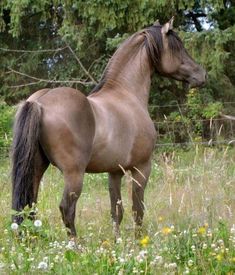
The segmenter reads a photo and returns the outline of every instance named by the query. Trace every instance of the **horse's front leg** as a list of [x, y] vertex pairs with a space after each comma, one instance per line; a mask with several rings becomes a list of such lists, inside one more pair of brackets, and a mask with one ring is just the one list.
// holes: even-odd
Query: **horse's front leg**
[[123, 209], [121, 197], [121, 179], [123, 176], [123, 172], [118, 172], [114, 173], [109, 173], [109, 189], [111, 205], [111, 214], [113, 222], [114, 231], [115, 237], [116, 239], [120, 237], [120, 231], [119, 226], [122, 220], [123, 216], [124, 209]]
[[65, 225], [68, 229], [68, 236], [72, 238], [77, 236], [76, 235], [76, 231], [74, 222], [75, 220], [76, 205], [77, 201], [80, 196], [82, 190], [83, 182], [84, 171], [81, 172], [77, 167], [74, 167], [74, 168], [64, 172], [65, 186], [63, 196], [60, 205], [60, 209], [62, 216], [63, 221]]
[[139, 237], [141, 233], [141, 228], [143, 220], [144, 212], [144, 192], [151, 170], [151, 162], [149, 159], [149, 161], [138, 166], [133, 168], [131, 171], [133, 179], [132, 182], [132, 196], [133, 204], [132, 208], [135, 224], [136, 225], [135, 232], [136, 237]]

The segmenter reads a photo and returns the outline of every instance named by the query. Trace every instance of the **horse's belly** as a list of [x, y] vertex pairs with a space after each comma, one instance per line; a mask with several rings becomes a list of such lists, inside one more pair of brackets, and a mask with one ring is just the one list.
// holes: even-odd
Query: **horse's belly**
[[126, 151], [124, 154], [124, 152], [119, 150], [119, 152], [114, 150], [113, 149], [113, 148], [109, 150], [99, 150], [95, 152], [92, 155], [90, 160], [86, 169], [86, 172], [96, 173], [105, 172], [114, 172], [120, 170], [121, 167], [125, 169], [128, 165], [131, 159], [130, 154], [131, 152]]

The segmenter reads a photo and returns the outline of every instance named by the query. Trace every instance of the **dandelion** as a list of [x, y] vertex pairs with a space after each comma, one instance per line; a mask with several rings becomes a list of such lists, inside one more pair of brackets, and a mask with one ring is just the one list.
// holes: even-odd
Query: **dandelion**
[[140, 239], [140, 244], [144, 247], [145, 247], [149, 244], [149, 240], [150, 240], [148, 236], [145, 236], [141, 241]]
[[199, 227], [197, 232], [199, 233], [197, 234], [204, 235], [206, 234], [206, 229], [203, 225], [202, 227]]
[[14, 222], [14, 223], [11, 224], [11, 228], [14, 232], [15, 231], [18, 229], [19, 225], [18, 224]]
[[172, 232], [172, 228], [168, 227], [163, 227], [162, 229], [162, 233], [163, 235], [167, 235], [171, 233]]
[[45, 270], [49, 267], [48, 266], [47, 262], [42, 261], [42, 263], [41, 261], [38, 265], [38, 269]]
[[42, 225], [42, 221], [40, 220], [35, 220], [34, 222], [34, 226], [37, 227], [41, 227]]
[[106, 241], [103, 241], [102, 246], [104, 249], [109, 249], [111, 246], [109, 241], [108, 240], [104, 240]]
[[223, 255], [222, 254], [218, 254], [216, 257], [217, 261], [220, 261], [218, 262], [222, 261], [223, 257]]

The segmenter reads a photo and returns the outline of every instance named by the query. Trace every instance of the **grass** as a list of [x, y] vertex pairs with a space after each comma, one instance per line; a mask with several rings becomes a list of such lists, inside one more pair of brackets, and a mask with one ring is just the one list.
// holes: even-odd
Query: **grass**
[[235, 149], [231, 148], [214, 149], [210, 148], [196, 148], [187, 152], [179, 151], [168, 154], [156, 154], [154, 158], [152, 172], [145, 194], [145, 203], [146, 207], [143, 231], [143, 237], [137, 241], [134, 236], [131, 208], [131, 182], [128, 174], [124, 179], [122, 188], [123, 200], [125, 211], [124, 219], [121, 226], [121, 238], [114, 242], [110, 217], [110, 205], [108, 193], [107, 174], [86, 175], [83, 192], [78, 203], [76, 225], [79, 237], [76, 245], [67, 239], [66, 232], [62, 222], [58, 207], [63, 191], [63, 179], [59, 171], [53, 167], [49, 168], [41, 184], [38, 206], [37, 223], [26, 221], [19, 228], [15, 229], [10, 220], [11, 210], [10, 211], [11, 198], [9, 174], [9, 160], [2, 158], [0, 165], [0, 262], [0, 274], [39, 274], [43, 273], [54, 274], [138, 274], [235, 274], [235, 268], [235, 161]]

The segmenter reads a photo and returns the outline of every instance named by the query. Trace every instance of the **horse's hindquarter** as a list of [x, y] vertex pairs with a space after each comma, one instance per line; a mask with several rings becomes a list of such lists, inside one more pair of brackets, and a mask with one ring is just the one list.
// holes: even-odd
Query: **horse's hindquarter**
[[120, 101], [118, 99], [114, 100], [102, 97], [88, 97], [95, 116], [96, 128], [94, 141], [91, 158], [87, 168], [87, 172], [111, 172], [119, 169], [120, 164], [124, 169], [128, 169], [139, 164], [149, 160], [152, 153], [155, 141], [155, 131], [153, 123], [150, 118], [148, 112], [141, 107], [137, 101], [130, 100]]
[[60, 169], [64, 171], [67, 169], [71, 169], [76, 165], [84, 170], [90, 158], [95, 129], [95, 123], [93, 113], [86, 97], [78, 91], [74, 89], [63, 87], [65, 88], [58, 88], [50, 90], [40, 97], [34, 96], [38, 93], [34, 94], [32, 101], [36, 101], [41, 106], [42, 110], [41, 132], [40, 141], [41, 145], [50, 161]]

